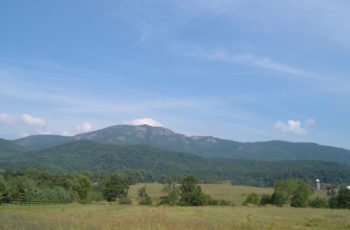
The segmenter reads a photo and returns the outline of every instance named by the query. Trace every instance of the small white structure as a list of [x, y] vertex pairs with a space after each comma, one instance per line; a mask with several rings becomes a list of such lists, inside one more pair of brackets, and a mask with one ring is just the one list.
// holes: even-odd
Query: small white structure
[[346, 186], [346, 188], [350, 190], [350, 186]]
[[320, 180], [318, 179], [316, 179], [316, 190], [320, 191], [319, 190], [321, 189], [320, 184]]

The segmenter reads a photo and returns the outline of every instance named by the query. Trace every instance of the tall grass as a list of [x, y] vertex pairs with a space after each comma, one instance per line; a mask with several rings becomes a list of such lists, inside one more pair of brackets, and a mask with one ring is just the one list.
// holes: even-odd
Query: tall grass
[[316, 229], [320, 230], [331, 229], [350, 229], [350, 211], [344, 210], [316, 209], [307, 209], [263, 207], [157, 207], [111, 205], [81, 205], [77, 204], [69, 206], [55, 206], [41, 207], [37, 206], [29, 207], [0, 207], [0, 229], [5, 230], [19, 229], [28, 230], [48, 230], [46, 229], [69, 230], [83, 229], [100, 230], [118, 229], [122, 230], [153, 229], [185, 230], [183, 229], [203, 230], [210, 229], [215, 230], [238, 229], [236, 230], [271, 229], [281, 229], [285, 230], [294, 229]]

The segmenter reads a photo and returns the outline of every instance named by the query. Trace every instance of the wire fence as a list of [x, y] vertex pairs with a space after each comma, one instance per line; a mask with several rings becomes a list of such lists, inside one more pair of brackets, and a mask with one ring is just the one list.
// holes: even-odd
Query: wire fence
[[41, 205], [56, 205], [69, 204], [73, 202], [71, 201], [35, 201], [17, 200], [7, 200], [5, 201], [0, 201], [0, 206], [24, 206]]

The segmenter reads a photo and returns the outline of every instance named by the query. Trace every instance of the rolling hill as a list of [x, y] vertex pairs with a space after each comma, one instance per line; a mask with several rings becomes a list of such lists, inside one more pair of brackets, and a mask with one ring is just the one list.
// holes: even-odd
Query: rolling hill
[[193, 136], [189, 137], [181, 134], [178, 134], [168, 129], [159, 127], [153, 127], [145, 125], [138, 126], [124, 125], [117, 125], [95, 131], [81, 134], [72, 137], [68, 137], [49, 135], [39, 135], [22, 138], [13, 142], [24, 147], [38, 148], [43, 147], [49, 147], [75, 141], [84, 140], [88, 140], [100, 143], [119, 145], [148, 145], [167, 150], [182, 152], [189, 152], [200, 156], [211, 157], [220, 157], [271, 161], [286, 160], [314, 160], [336, 162], [350, 165], [350, 151], [345, 149], [335, 147], [325, 146], [313, 143], [295, 143], [283, 141], [252, 142], [246, 143], [205, 136]]
[[239, 184], [261, 186], [271, 186], [275, 180], [293, 177], [302, 178], [312, 183], [315, 178], [320, 178], [323, 182], [335, 184], [350, 183], [350, 167], [342, 164], [328, 162], [314, 161], [263, 161], [236, 159], [214, 158], [207, 158], [188, 153], [170, 151], [144, 145], [118, 145], [104, 144], [83, 140], [68, 143], [61, 145], [38, 150], [20, 151], [16, 153], [10, 158], [0, 154], [0, 169], [15, 169], [38, 168], [60, 173], [92, 171], [92, 172], [103, 171], [111, 171], [132, 169], [145, 170], [152, 172], [155, 180], [159, 180], [162, 177], [171, 173], [182, 175], [192, 174], [198, 176], [203, 182], [214, 182], [222, 180], [232, 180], [235, 184]]

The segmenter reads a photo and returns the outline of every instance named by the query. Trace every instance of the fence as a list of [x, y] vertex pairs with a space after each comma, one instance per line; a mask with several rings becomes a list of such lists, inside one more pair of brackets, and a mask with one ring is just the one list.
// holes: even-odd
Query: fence
[[54, 205], [69, 204], [73, 202], [71, 201], [34, 201], [16, 200], [2, 200], [4, 201], [0, 201], [0, 206], [7, 205], [5, 206], [18, 205], [24, 206], [35, 205]]

